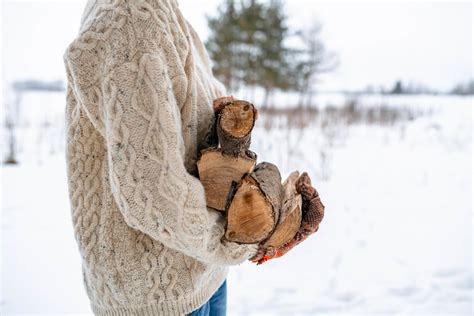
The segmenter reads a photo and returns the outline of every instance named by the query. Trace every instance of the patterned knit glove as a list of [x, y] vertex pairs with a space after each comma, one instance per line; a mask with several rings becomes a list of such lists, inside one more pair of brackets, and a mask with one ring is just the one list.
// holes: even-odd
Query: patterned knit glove
[[323, 219], [325, 206], [321, 202], [318, 192], [311, 184], [311, 180], [305, 171], [297, 180], [295, 184], [297, 192], [302, 195], [302, 222], [300, 228], [292, 239], [283, 245], [277, 248], [270, 247], [266, 248], [260, 246], [256, 255], [249, 260], [259, 265], [271, 259], [280, 257], [284, 255], [294, 247], [299, 244], [319, 229], [319, 225]]

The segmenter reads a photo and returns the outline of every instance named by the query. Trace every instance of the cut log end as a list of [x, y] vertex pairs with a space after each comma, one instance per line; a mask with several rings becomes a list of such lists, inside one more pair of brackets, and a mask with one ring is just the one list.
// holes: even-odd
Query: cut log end
[[234, 100], [229, 103], [225, 103], [220, 109], [218, 113], [217, 126], [217, 133], [220, 145], [224, 152], [233, 153], [241, 153], [250, 147], [251, 133], [255, 123], [257, 111], [252, 103], [242, 100]]
[[268, 237], [275, 225], [275, 220], [273, 214], [273, 207], [262, 192], [257, 183], [253, 178], [246, 176], [239, 184], [227, 211], [227, 228], [225, 236], [227, 240], [242, 243], [253, 243], [261, 241]]
[[237, 186], [235, 193], [227, 207], [227, 227], [225, 236], [228, 240], [240, 243], [255, 243], [263, 241], [271, 234], [275, 227], [279, 217], [283, 188], [281, 182], [281, 177], [277, 167], [270, 163], [264, 162], [258, 164], [252, 173], [244, 177]]
[[231, 187], [232, 181], [238, 182], [243, 176], [252, 172], [256, 164], [256, 160], [244, 155], [235, 156], [223, 154], [218, 148], [209, 148], [202, 151], [200, 158], [197, 163], [199, 178], [205, 189], [206, 200], [207, 206], [221, 211], [225, 210], [226, 203], [229, 191]]
[[244, 137], [250, 133], [254, 125], [255, 119], [255, 109], [253, 105], [249, 102], [241, 100], [236, 100], [223, 108], [220, 113], [220, 125], [223, 131], [228, 135], [230, 135], [236, 138], [240, 138]]

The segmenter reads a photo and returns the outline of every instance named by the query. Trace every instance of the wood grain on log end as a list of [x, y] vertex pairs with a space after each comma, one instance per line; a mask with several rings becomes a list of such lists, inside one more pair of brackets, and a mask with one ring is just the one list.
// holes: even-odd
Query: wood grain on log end
[[207, 206], [221, 211], [225, 211], [226, 202], [232, 182], [233, 181], [239, 182], [243, 176], [252, 172], [256, 163], [255, 159], [250, 158], [245, 155], [236, 156], [223, 154], [221, 150], [217, 148], [209, 148], [202, 151], [200, 158], [197, 163], [199, 178], [205, 189], [206, 200]]
[[236, 189], [235, 193], [227, 211], [227, 227], [225, 235], [227, 240], [241, 243], [256, 243], [265, 240], [274, 228], [275, 223], [273, 215], [273, 207], [263, 193], [258, 184], [252, 177], [246, 176], [241, 180]]
[[281, 183], [281, 176], [277, 167], [269, 162], [263, 162], [254, 167], [254, 171], [242, 179], [236, 188], [234, 196], [227, 206], [227, 227], [225, 236], [228, 240], [240, 243], [255, 243], [263, 241], [270, 236], [276, 225], [280, 214], [281, 202], [283, 195], [283, 187]]
[[250, 133], [254, 125], [255, 118], [254, 113], [254, 106], [250, 102], [239, 100], [237, 100], [232, 102], [223, 108], [220, 113], [220, 125], [223, 130], [226, 134], [231, 135], [236, 138], [240, 138], [244, 137]]
[[257, 111], [252, 103], [242, 100], [233, 100], [233, 101], [222, 106], [217, 114], [217, 133], [220, 145], [224, 152], [235, 154], [242, 153], [249, 148], [251, 139], [251, 132], [255, 124]]

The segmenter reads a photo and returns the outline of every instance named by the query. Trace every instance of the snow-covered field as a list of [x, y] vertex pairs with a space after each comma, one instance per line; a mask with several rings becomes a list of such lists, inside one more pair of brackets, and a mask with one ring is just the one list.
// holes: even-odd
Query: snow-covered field
[[[282, 118], [273, 119], [273, 128], [265, 128], [268, 117], [260, 115], [251, 146], [258, 154], [259, 161], [271, 161], [279, 166], [284, 177], [293, 170], [308, 171], [326, 206], [326, 216], [318, 232], [285, 256], [259, 266], [247, 262], [231, 269], [228, 280], [228, 311], [233, 315], [473, 315], [474, 282], [472, 260], [473, 247], [472, 172], [472, 99], [457, 97], [407, 96], [398, 97], [378, 96], [361, 96], [358, 103], [364, 106], [386, 106], [397, 109], [407, 108], [421, 115], [411, 120], [401, 120], [392, 125], [344, 124], [325, 119], [325, 112], [307, 121], [308, 125], [303, 129], [285, 125]], [[60, 138], [63, 95], [44, 102], [52, 105], [54, 115], [40, 120], [24, 125], [20, 166], [1, 166], [3, 200], [1, 222], [2, 244], [2, 282], [1, 301], [2, 315], [91, 313], [81, 278], [80, 259], [72, 232], [67, 194], [65, 168]], [[320, 99], [320, 106], [342, 104], [344, 97], [332, 95]], [[24, 107], [32, 109], [39, 98], [34, 99]]]

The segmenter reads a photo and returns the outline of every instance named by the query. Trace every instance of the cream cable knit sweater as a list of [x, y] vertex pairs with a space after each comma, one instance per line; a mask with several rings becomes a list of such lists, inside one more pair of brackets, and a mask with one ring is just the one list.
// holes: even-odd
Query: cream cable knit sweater
[[229, 266], [241, 263], [256, 253], [257, 244], [243, 245], [222, 241], [225, 221], [222, 214], [206, 207], [203, 185], [191, 174], [195, 169], [198, 144], [203, 141], [213, 113], [211, 108], [212, 100], [225, 94], [224, 86], [213, 77], [205, 48], [193, 28], [183, 17], [175, 0], [89, 0], [84, 11], [78, 35], [68, 46], [63, 56], [68, 80], [66, 107], [68, 181], [74, 232], [82, 259], [83, 281], [95, 315], [179, 315], [191, 312], [207, 301], [224, 280]]

